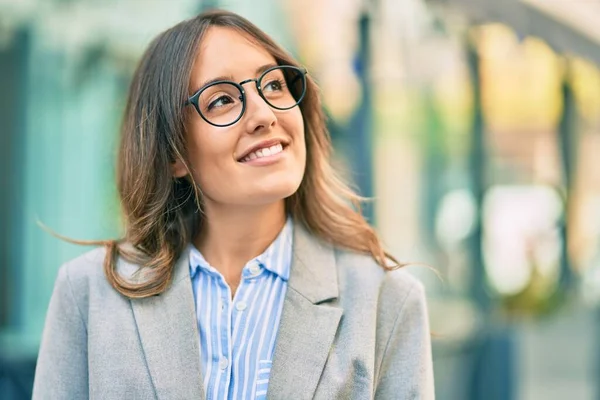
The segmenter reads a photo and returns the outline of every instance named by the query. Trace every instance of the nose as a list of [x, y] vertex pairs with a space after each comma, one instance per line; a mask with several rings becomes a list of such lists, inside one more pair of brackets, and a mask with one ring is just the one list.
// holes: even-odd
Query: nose
[[274, 111], [259, 94], [257, 88], [246, 90], [245, 94], [246, 96], [246, 106], [247, 108], [245, 112], [247, 117], [246, 124], [246, 128], [249, 133], [257, 133], [272, 128], [276, 123], [277, 119]]

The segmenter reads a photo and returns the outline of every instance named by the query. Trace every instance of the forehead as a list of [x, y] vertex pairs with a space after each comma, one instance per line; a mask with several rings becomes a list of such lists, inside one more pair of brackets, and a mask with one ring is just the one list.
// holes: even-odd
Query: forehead
[[210, 27], [202, 40], [194, 62], [190, 84], [197, 87], [202, 82], [217, 77], [226, 76], [236, 80], [243, 80], [254, 76], [256, 69], [267, 64], [275, 64], [275, 58], [259, 44], [254, 42], [250, 37], [231, 28], [221, 27]]

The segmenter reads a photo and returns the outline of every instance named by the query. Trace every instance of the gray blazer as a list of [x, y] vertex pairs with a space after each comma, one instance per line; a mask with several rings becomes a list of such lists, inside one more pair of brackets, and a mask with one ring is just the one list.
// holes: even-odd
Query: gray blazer
[[[430, 334], [423, 286], [405, 271], [386, 272], [367, 256], [334, 248], [320, 241], [296, 223], [294, 234], [294, 254], [267, 394], [268, 399], [434, 399]], [[172, 285], [164, 294], [144, 299], [131, 300], [117, 293], [107, 282], [102, 269], [104, 249], [96, 249], [76, 258], [60, 268], [48, 311], [36, 370], [33, 399], [69, 400], [86, 399], [204, 399], [198, 331], [187, 254], [183, 255], [176, 265]], [[118, 271], [129, 277], [138, 267], [119, 259]]]

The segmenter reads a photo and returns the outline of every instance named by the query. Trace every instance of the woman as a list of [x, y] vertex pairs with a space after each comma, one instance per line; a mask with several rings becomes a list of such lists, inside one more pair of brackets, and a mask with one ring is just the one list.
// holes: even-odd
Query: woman
[[125, 114], [118, 163], [118, 187], [126, 222], [126, 239], [104, 245], [68, 263], [60, 269], [47, 316], [35, 378], [33, 399], [256, 399], [431, 399], [434, 395], [429, 332], [423, 288], [414, 278], [387, 263], [395, 260], [384, 252], [381, 242], [356, 209], [359, 198], [338, 179], [328, 162], [331, 149], [316, 85], [305, 70], [258, 28], [234, 13], [213, 11], [183, 22], [159, 35], [149, 46], [133, 78]]

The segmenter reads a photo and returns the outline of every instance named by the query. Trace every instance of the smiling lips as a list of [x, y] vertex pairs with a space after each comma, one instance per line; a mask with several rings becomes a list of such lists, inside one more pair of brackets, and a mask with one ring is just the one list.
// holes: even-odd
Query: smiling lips
[[283, 145], [280, 143], [269, 147], [262, 148], [252, 152], [242, 159], [241, 158], [241, 162], [247, 162], [252, 160], [266, 157], [274, 155], [279, 153], [283, 151]]
[[238, 159], [238, 162], [243, 163], [248, 163], [254, 165], [267, 165], [277, 161], [281, 157], [281, 153], [285, 150], [288, 144], [283, 140], [276, 138], [270, 140], [266, 140], [259, 143], [247, 150], [245, 155]]

